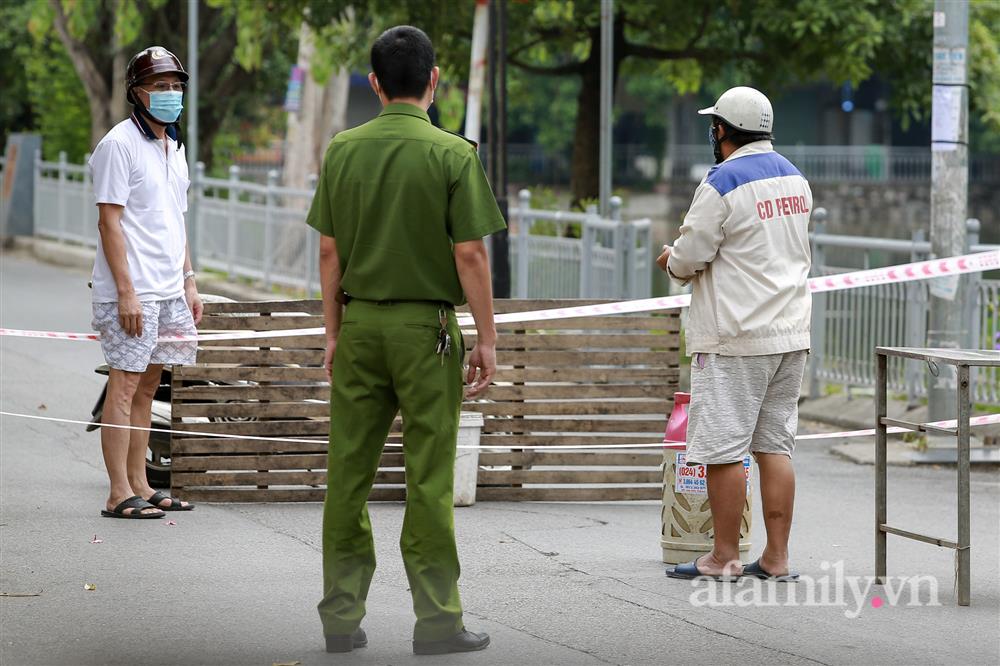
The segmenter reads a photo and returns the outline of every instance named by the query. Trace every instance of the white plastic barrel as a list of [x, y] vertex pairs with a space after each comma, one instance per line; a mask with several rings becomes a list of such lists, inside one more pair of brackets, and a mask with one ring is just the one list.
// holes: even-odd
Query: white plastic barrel
[[455, 463], [454, 480], [454, 506], [470, 506], [475, 503], [479, 462], [479, 447], [481, 431], [484, 421], [482, 414], [475, 412], [461, 412], [457, 441], [458, 446]]

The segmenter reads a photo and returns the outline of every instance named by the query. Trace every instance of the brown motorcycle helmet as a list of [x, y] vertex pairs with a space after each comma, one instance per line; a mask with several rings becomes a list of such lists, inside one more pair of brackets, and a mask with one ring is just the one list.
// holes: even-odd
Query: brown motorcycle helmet
[[189, 78], [180, 61], [171, 51], [159, 46], [151, 46], [134, 55], [129, 62], [126, 71], [126, 80], [127, 100], [134, 105], [138, 103], [132, 92], [133, 87], [148, 77], [158, 74], [169, 73], [176, 73], [182, 82], [187, 82]]

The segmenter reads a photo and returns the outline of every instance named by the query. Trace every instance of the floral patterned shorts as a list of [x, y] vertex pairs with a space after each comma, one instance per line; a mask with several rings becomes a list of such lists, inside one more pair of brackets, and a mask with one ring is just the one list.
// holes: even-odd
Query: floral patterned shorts
[[166, 364], [171, 365], [192, 364], [196, 361], [197, 343], [192, 341], [157, 341], [160, 337], [197, 334], [192, 315], [184, 297], [166, 300], [142, 302], [143, 323], [141, 336], [130, 336], [121, 327], [118, 311], [118, 302], [94, 303], [92, 328], [100, 332], [102, 349], [107, 363], [113, 368], [131, 372], [144, 372], [150, 364]]

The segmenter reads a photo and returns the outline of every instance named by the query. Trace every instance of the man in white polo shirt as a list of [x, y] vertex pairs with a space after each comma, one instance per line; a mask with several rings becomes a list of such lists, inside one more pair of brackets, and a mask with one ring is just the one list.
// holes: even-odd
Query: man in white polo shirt
[[[99, 219], [100, 241], [93, 271], [93, 327], [100, 332], [102, 348], [110, 370], [102, 421], [104, 425], [150, 427], [152, 402], [164, 364], [189, 364], [195, 362], [196, 342], [158, 342], [175, 335], [195, 335], [202, 309], [187, 249], [184, 216], [187, 206], [188, 171], [178, 125], [187, 74], [174, 54], [155, 45], [132, 57], [126, 72], [127, 96], [134, 109], [130, 117], [114, 126], [96, 147], [90, 161]], [[110, 480], [110, 492], [102, 516], [121, 518], [159, 518], [167, 511], [190, 510], [194, 506], [149, 487], [145, 469], [149, 432], [108, 427], [101, 430], [103, 454]]]
[[[714, 527], [713, 552], [666, 572], [676, 578], [751, 576], [782, 580], [796, 578], [788, 569], [788, 540], [791, 527], [795, 482], [791, 459], [797, 426], [797, 404], [810, 337], [811, 297], [806, 286], [811, 263], [808, 229], [812, 200], [809, 184], [794, 165], [772, 149], [773, 110], [767, 96], [751, 87], [735, 87], [722, 94], [715, 105], [698, 112], [711, 117], [710, 138], [717, 164], [700, 184], [673, 248], [666, 247], [656, 262], [678, 282], [694, 284], [686, 332], [686, 349], [691, 356], [691, 399], [687, 437], [687, 461], [708, 466], [708, 492]], [[767, 542], [759, 559], [744, 567], [739, 560], [738, 542], [746, 489], [743, 459], [752, 452], [758, 466]]]

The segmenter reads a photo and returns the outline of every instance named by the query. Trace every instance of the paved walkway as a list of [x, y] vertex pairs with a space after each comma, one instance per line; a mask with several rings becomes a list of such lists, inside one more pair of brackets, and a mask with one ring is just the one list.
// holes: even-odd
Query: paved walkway
[[[932, 576], [936, 581], [937, 606], [926, 581], [915, 603], [905, 592], [901, 601], [890, 605], [885, 591], [869, 586], [873, 563], [872, 469], [830, 455], [830, 442], [806, 442], [797, 450], [798, 500], [791, 547], [795, 565], [814, 582], [795, 585], [690, 583], [666, 579], [660, 557], [659, 503], [581, 504], [482, 503], [455, 511], [463, 571], [461, 587], [469, 628], [491, 632], [495, 644], [482, 654], [417, 659], [410, 652], [411, 606], [397, 545], [403, 506], [377, 503], [371, 509], [380, 561], [365, 622], [371, 646], [348, 656], [324, 654], [316, 607], [320, 592], [320, 505], [202, 505], [190, 514], [170, 515], [177, 522], [108, 520], [98, 516], [107, 489], [97, 435], [77, 427], [1, 417], [0, 430], [0, 593], [38, 595], [0, 597], [0, 663], [22, 666], [60, 664], [105, 666], [327, 664], [746, 664], [997, 663], [1000, 659], [997, 619], [1000, 614], [1000, 485], [995, 472], [973, 472], [972, 607], [954, 606], [952, 551], [893, 538], [889, 551], [889, 574]], [[0, 339], [0, 406], [7, 411], [84, 418], [101, 386], [92, 369], [100, 360], [100, 349], [80, 343]], [[85, 329], [90, 318], [85, 275], [5, 253], [0, 270], [0, 323], [17, 328]], [[890, 517], [903, 528], [954, 536], [954, 481], [951, 469], [895, 468], [890, 476]], [[759, 506], [755, 506], [754, 554], [763, 543]]]

